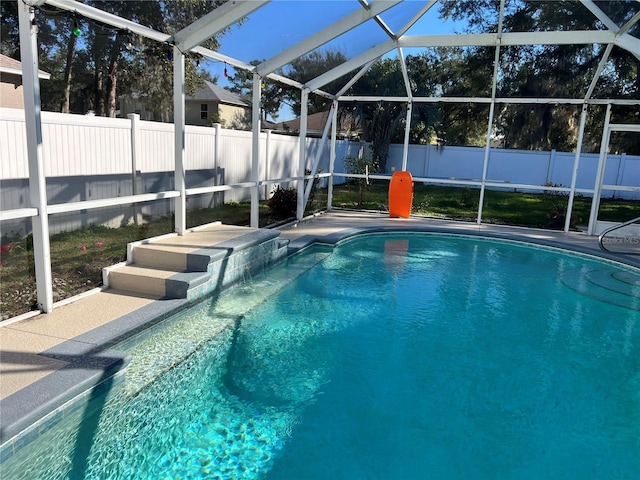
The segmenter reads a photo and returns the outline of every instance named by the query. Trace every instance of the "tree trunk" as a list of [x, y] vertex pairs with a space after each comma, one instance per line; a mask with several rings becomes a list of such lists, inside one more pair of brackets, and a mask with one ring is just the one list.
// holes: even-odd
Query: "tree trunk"
[[67, 48], [67, 54], [64, 78], [64, 86], [63, 99], [61, 103], [61, 113], [70, 113], [70, 94], [71, 88], [72, 68], [73, 56], [74, 58], [77, 42], [77, 36], [71, 33], [69, 37], [69, 40]]
[[106, 95], [107, 99], [106, 104], [106, 116], [113, 118], [116, 117], [117, 107], [117, 66], [118, 68], [117, 60], [113, 60], [110, 66], [107, 81], [107, 90]]
[[95, 115], [99, 116], [103, 116], [105, 111], [104, 92], [104, 78], [103, 73], [97, 66], [95, 76], [94, 90], [95, 100], [94, 105], [95, 111]]

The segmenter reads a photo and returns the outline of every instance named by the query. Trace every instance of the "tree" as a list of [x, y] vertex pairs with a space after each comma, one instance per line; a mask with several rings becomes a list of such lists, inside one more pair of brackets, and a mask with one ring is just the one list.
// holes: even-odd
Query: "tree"
[[[269, 78], [262, 78], [262, 97], [261, 101], [262, 113], [262, 119], [277, 121], [282, 102], [286, 99], [287, 93], [282, 84]], [[235, 75], [229, 76], [228, 80], [232, 85], [229, 90], [242, 96], [251, 97], [253, 90], [253, 74], [245, 70], [236, 70]], [[254, 60], [249, 63], [255, 66], [262, 62]], [[273, 73], [282, 74], [282, 70], [279, 69]]]
[[[501, 48], [498, 95], [506, 97], [584, 98], [605, 49], [599, 45], [527, 45]], [[502, 106], [496, 119], [496, 130], [504, 139], [505, 145], [512, 148], [569, 150], [576, 147], [580, 109], [568, 105], [540, 104]], [[505, 4], [504, 30], [539, 32], [561, 29], [597, 30], [600, 22], [582, 3], [574, 1], [554, 2], [525, 2], [507, 0]], [[624, 50], [614, 47], [608, 66], [599, 77], [593, 97], [640, 99], [639, 60]], [[440, 12], [442, 17], [469, 21], [469, 33], [496, 32], [499, 7], [498, 0], [444, 0]], [[586, 126], [583, 150], [592, 151], [599, 148], [604, 116], [600, 108], [588, 107], [592, 117]], [[635, 13], [630, 1], [598, 2], [598, 6], [620, 26]], [[629, 140], [629, 136], [621, 136], [611, 141], [612, 148], [632, 153], [640, 148], [637, 141]], [[638, 121], [632, 109], [617, 108], [619, 121], [633, 123]], [[472, 61], [472, 56], [465, 52], [461, 59]], [[640, 31], [637, 23], [629, 33]], [[452, 78], [456, 78], [457, 69], [449, 73]]]
[[[378, 101], [371, 102], [359, 102], [351, 105], [344, 103], [345, 108], [350, 109], [359, 119], [363, 132], [364, 140], [370, 142], [373, 156], [373, 161], [378, 163], [381, 171], [385, 171], [389, 148], [394, 134], [402, 123], [406, 115], [406, 104], [398, 102]], [[400, 63], [397, 59], [385, 58], [377, 61], [369, 69], [351, 88], [349, 93], [357, 95], [399, 96], [406, 95]]]
[[[172, 106], [172, 65], [166, 54], [172, 51], [170, 46], [137, 37], [129, 32], [99, 23], [47, 5], [36, 8], [40, 66], [51, 74], [51, 80], [41, 83], [42, 109], [84, 113], [93, 109], [97, 115], [115, 116], [117, 109], [117, 96], [124, 93], [144, 94], [160, 116], [168, 120]], [[103, 10], [171, 34], [183, 28], [220, 5], [224, 1], [192, 0], [175, 0], [171, 2], [114, 2], [96, 0], [85, 3]], [[3, 53], [19, 59], [19, 37], [16, 2], [2, 2], [2, 40], [0, 44]], [[198, 68], [199, 55], [187, 54], [186, 69], [187, 91], [194, 91], [197, 83], [211, 77], [202, 69]], [[206, 41], [207, 48], [215, 49], [219, 47], [216, 38]], [[72, 31], [77, 24], [81, 36], [75, 39]]]
[[[329, 49], [321, 51], [314, 51], [291, 62], [289, 69], [285, 72], [287, 76], [303, 84], [340, 65], [347, 60], [346, 56], [343, 52], [333, 49]], [[319, 95], [309, 94], [308, 113], [311, 114], [328, 110], [331, 100]], [[295, 115], [299, 116], [301, 112], [301, 107], [299, 91], [288, 86], [285, 90], [286, 96], [291, 103], [291, 107]], [[350, 77], [346, 75], [325, 85], [321, 89], [331, 94], [335, 94], [346, 84]]]

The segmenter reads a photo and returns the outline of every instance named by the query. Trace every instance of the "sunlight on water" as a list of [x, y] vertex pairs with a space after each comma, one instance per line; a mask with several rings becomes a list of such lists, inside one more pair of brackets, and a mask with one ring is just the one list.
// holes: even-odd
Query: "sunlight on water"
[[311, 249], [290, 259], [285, 265], [179, 315], [124, 344], [133, 359], [122, 382], [84, 408], [68, 412], [64, 419], [2, 464], [2, 475], [12, 479], [94, 478], [99, 479], [211, 479], [496, 478], [636, 478], [640, 477], [640, 313], [636, 308], [640, 275], [637, 270], [578, 256], [511, 243], [437, 235], [366, 235], [346, 241], [330, 254], [326, 249]]

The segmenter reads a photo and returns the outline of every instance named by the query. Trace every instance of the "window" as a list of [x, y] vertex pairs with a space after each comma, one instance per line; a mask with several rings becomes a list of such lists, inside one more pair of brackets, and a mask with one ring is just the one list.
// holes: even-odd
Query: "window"
[[208, 105], [206, 104], [201, 104], [201, 109], [200, 118], [204, 120], [206, 120], [208, 117]]

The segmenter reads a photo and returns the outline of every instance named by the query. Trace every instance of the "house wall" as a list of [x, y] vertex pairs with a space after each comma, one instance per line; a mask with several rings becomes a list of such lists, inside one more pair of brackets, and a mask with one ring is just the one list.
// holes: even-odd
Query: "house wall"
[[21, 76], [13, 74], [2, 73], [0, 81], [0, 107], [13, 108], [17, 108], [24, 109], [24, 97]]
[[[185, 103], [185, 123], [189, 125], [207, 126], [211, 124], [211, 118], [218, 107], [216, 101], [202, 101], [200, 100], [196, 101], [190, 100]], [[206, 119], [201, 119], [201, 105], [205, 103], [208, 107], [208, 115]]]
[[138, 114], [142, 120], [154, 121], [154, 117], [152, 112], [147, 111], [143, 103], [131, 97], [124, 96], [119, 99], [119, 103], [120, 117], [125, 118], [130, 114]]
[[[242, 107], [222, 104], [219, 104], [219, 115], [221, 124], [226, 128], [241, 130], [248, 130], [251, 128], [250, 119], [250, 109]], [[246, 121], [246, 117], [249, 117], [249, 122]]]

